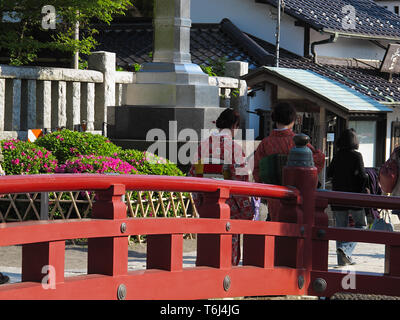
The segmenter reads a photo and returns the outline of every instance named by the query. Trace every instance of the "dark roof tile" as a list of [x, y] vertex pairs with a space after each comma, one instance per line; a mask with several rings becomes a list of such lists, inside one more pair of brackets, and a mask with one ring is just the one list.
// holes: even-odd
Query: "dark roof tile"
[[[373, 68], [368, 69], [316, 64], [310, 59], [302, 57], [281, 48], [280, 53], [280, 67], [310, 70], [346, 85], [381, 102], [400, 101], [400, 79], [399, 75], [394, 75], [392, 84], [388, 80], [388, 76]], [[249, 69], [253, 69], [263, 65], [253, 53], [251, 49], [246, 47], [245, 43], [234, 41], [238, 38], [227, 33], [221, 24], [193, 24], [191, 31], [191, 55], [193, 63], [207, 65], [210, 59], [214, 60], [225, 56], [229, 60], [245, 61], [249, 63]], [[112, 27], [103, 29], [97, 36], [100, 45], [95, 49], [116, 52], [117, 64], [131, 71], [134, 63], [152, 62], [151, 53], [153, 49], [153, 32], [151, 23], [145, 24], [130, 23], [125, 25], [114, 24]], [[275, 55], [275, 45], [250, 35], [246, 35], [259, 46], [266, 56]]]
[[[400, 39], [400, 17], [371, 0], [336, 0], [332, 1], [320, 0], [282, 0], [286, 13], [310, 25], [317, 30], [328, 30], [350, 34], [374, 37], [382, 37], [394, 39]], [[355, 10], [355, 23], [350, 25], [346, 23], [345, 17], [349, 12], [345, 10], [346, 6], [352, 6]], [[277, 7], [278, 0], [255, 0], [257, 2], [269, 4]]]

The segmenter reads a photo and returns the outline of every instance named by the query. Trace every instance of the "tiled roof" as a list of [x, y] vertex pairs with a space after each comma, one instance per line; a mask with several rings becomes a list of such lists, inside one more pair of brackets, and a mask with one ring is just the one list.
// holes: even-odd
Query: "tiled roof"
[[[292, 68], [310, 70], [346, 85], [360, 92], [373, 98], [378, 101], [385, 102], [400, 102], [400, 76], [394, 74], [391, 83], [388, 80], [388, 75], [381, 72], [373, 67], [369, 68], [353, 67], [329, 65], [324, 65], [318, 64], [307, 58], [296, 55], [285, 50], [281, 50], [279, 66], [287, 68]], [[253, 38], [258, 44], [271, 53], [275, 51], [275, 46], [265, 41], [255, 38]]]
[[[265, 65], [273, 67], [273, 63], [264, 63], [265, 58], [275, 54], [275, 45], [249, 35], [245, 35], [250, 41], [239, 41], [237, 36], [227, 33], [233, 30], [225, 26], [231, 22], [225, 18], [220, 24], [193, 24], [191, 31], [191, 55], [193, 63], [207, 65], [209, 59], [214, 60], [221, 57], [226, 57], [231, 60], [245, 61], [249, 63], [249, 70]], [[400, 102], [400, 79], [399, 75], [393, 75], [393, 82], [389, 83], [387, 75], [374, 68], [367, 69], [342, 66], [323, 65], [315, 63], [310, 59], [299, 56], [281, 48], [280, 53], [280, 67], [310, 70], [350, 87], [380, 102]], [[97, 37], [100, 45], [95, 49], [116, 52], [117, 64], [131, 71], [133, 63], [152, 62], [151, 53], [153, 49], [153, 30], [151, 22], [145, 23], [134, 23], [114, 24], [101, 29]], [[249, 49], [249, 44], [258, 47]], [[260, 53], [264, 53], [264, 59]]]
[[[323, 30], [370, 37], [381, 37], [393, 39], [400, 39], [400, 17], [371, 0], [287, 0], [281, 0], [284, 5], [284, 9], [286, 13], [308, 24], [316, 30]], [[345, 16], [347, 15], [352, 16], [346, 10], [346, 6], [352, 6], [355, 10], [355, 23], [346, 23]], [[269, 4], [277, 7], [278, 0], [255, 0], [257, 2]]]
[[300, 87], [318, 96], [322, 97], [326, 100], [337, 105], [342, 109], [346, 110], [349, 112], [391, 112], [391, 109], [379, 103], [374, 99], [355, 90], [350, 89], [348, 85], [343, 84], [330, 78], [309, 70], [277, 67], [262, 67], [256, 71], [257, 73], [261, 69], [271, 74], [277, 75], [281, 78], [283, 78], [295, 83]]
[[[152, 61], [151, 55], [153, 51], [153, 27], [151, 21], [147, 22], [133, 23], [116, 23], [111, 26], [98, 26], [99, 34], [95, 37], [100, 43], [95, 50], [102, 50], [115, 52], [117, 57], [117, 64], [122, 67], [130, 70], [135, 63], [141, 64]], [[190, 46], [192, 62], [196, 64], [208, 64], [208, 60], [215, 60], [221, 57], [226, 57], [230, 60], [248, 61], [251, 68], [259, 65], [256, 59], [248, 54], [248, 52], [226, 34], [223, 29], [223, 23], [220, 24], [193, 24], [191, 30]]]
[[393, 75], [392, 82], [388, 82], [388, 75], [382, 73], [378, 70], [374, 69], [352, 68], [340, 66], [329, 66], [329, 69], [341, 75], [341, 77], [349, 79], [355, 84], [353, 86], [364, 87], [363, 91], [367, 94], [375, 97], [376, 100], [379, 100], [391, 102], [400, 102], [400, 79], [399, 75]]
[[141, 64], [145, 62], [151, 62], [151, 54], [153, 50], [153, 27], [151, 21], [127, 23], [114, 23], [110, 26], [106, 25], [100, 25], [95, 28], [100, 32], [95, 36], [99, 43], [95, 50], [102, 50], [116, 52], [117, 64], [127, 69], [135, 63]]
[[373, 98], [378, 101], [385, 102], [400, 102], [400, 79], [398, 75], [393, 75], [393, 81], [391, 84], [388, 80], [388, 76], [382, 73], [378, 70], [371, 69], [344, 67], [346, 66], [322, 65], [316, 64], [309, 60], [304, 58], [296, 59], [297, 60], [281, 58], [280, 63], [281, 67], [302, 69], [306, 70], [310, 70], [346, 85], [364, 94]]

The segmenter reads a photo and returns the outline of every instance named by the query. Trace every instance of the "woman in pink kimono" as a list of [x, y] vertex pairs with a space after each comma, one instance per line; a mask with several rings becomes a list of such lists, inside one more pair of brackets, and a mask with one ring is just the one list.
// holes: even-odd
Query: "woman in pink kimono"
[[[213, 134], [207, 139], [200, 144], [195, 162], [190, 169], [189, 175], [199, 177], [211, 177], [223, 179], [242, 181], [249, 181], [249, 171], [247, 168], [246, 157], [241, 147], [233, 141], [234, 130], [239, 128], [240, 119], [238, 113], [231, 109], [227, 109], [221, 113], [216, 122], [216, 126], [220, 131]], [[226, 203], [230, 206], [231, 214], [231, 219], [236, 219], [253, 220], [255, 211], [251, 198], [247, 196], [231, 196]], [[240, 260], [240, 235], [232, 235], [232, 265], [238, 265]], [[201, 205], [203, 198], [203, 194], [195, 194], [193, 195], [196, 206]]]

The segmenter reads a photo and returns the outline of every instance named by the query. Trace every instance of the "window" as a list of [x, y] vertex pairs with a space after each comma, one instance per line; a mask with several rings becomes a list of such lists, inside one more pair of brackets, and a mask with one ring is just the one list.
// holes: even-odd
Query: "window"
[[394, 6], [394, 12], [395, 14], [399, 14], [399, 6]]

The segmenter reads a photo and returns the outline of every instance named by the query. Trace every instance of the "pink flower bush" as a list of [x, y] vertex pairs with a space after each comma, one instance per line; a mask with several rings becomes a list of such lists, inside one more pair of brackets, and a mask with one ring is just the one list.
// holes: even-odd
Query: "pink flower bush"
[[78, 132], [67, 130], [63, 130], [59, 132], [54, 132], [41, 137], [33, 143], [13, 139], [0, 141], [4, 156], [4, 163], [3, 167], [7, 175], [51, 173], [106, 173], [163, 175], [180, 176], [184, 175], [175, 164], [166, 159], [150, 153], [132, 149], [123, 149], [115, 145], [105, 137], [87, 132]]
[[57, 167], [58, 161], [49, 151], [30, 142], [17, 140], [18, 139], [12, 139], [0, 141], [2, 148], [2, 152], [4, 156], [4, 162], [3, 167], [7, 175], [33, 174], [54, 173]]
[[109, 173], [132, 174], [137, 174], [138, 172], [136, 168], [132, 165], [127, 162], [121, 160], [117, 158], [108, 157], [92, 155], [80, 155], [79, 157], [68, 160], [57, 168], [56, 172], [61, 173]]

